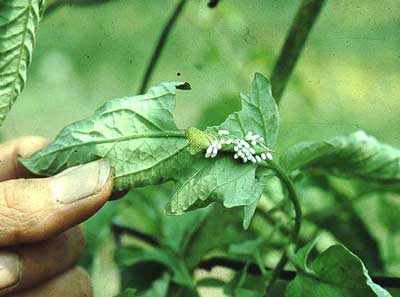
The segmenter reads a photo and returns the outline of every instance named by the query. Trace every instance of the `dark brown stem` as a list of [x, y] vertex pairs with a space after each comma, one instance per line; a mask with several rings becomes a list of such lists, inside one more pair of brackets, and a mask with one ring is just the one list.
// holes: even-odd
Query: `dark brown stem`
[[294, 19], [278, 59], [273, 69], [271, 77], [272, 92], [277, 103], [279, 103], [291, 74], [301, 53], [308, 36], [326, 0], [303, 0], [301, 5]]
[[154, 50], [141, 83], [139, 90], [139, 95], [145, 92], [148, 84], [150, 80], [151, 76], [164, 48], [169, 35], [178, 18], [182, 12], [187, 0], [181, 0], [177, 5], [174, 11], [168, 20], [163, 29], [161, 33], [157, 44]]

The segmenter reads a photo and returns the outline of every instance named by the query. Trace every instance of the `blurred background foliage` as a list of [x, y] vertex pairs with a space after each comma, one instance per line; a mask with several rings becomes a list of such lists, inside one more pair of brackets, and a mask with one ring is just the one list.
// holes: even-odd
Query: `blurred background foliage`
[[[310, 36], [280, 105], [282, 123], [277, 152], [301, 140], [318, 140], [362, 129], [384, 142], [400, 147], [400, 74], [400, 2], [396, 0], [377, 1], [373, 0], [353, 1], [336, 0], [327, 2]], [[67, 124], [90, 115], [94, 109], [109, 99], [136, 94], [146, 67], [163, 26], [176, 4], [175, 0], [115, 0], [102, 5], [83, 7], [64, 6], [44, 18], [39, 29], [37, 43], [25, 90], [6, 120], [2, 130], [3, 140], [29, 134], [36, 134], [51, 138]], [[178, 80], [190, 82], [193, 91], [179, 93], [177, 97], [176, 120], [182, 128], [190, 126], [204, 127], [221, 122], [228, 113], [239, 108], [239, 92], [248, 90], [254, 72], [270, 74], [300, 1], [224, 0], [214, 9], [208, 8], [206, 0], [190, 0], [173, 30], [149, 85], [164, 81]], [[248, 233], [240, 229], [240, 214], [237, 221], [223, 215], [193, 213], [184, 218], [166, 218], [162, 212], [166, 197], [163, 190], [152, 188], [133, 192], [119, 202], [112, 202], [85, 224], [88, 241], [87, 249], [82, 264], [89, 269], [93, 277], [96, 296], [108, 297], [119, 292], [121, 286], [149, 287], [144, 275], [153, 280], [161, 276], [160, 267], [140, 268], [140, 275], [132, 267], [123, 273], [113, 260], [116, 243], [144, 244], [123, 236], [115, 241], [109, 224], [112, 220], [123, 226], [130, 226], [171, 247], [177, 248], [180, 224], [182, 238], [191, 238], [185, 224], [193, 225], [192, 216], [212, 216], [236, 227], [220, 230], [225, 236], [218, 239], [218, 229], [207, 236], [196, 228], [199, 243], [194, 246], [189, 243], [184, 252], [190, 264], [194, 266], [202, 255], [241, 240], [267, 236], [273, 227], [262, 215], [256, 216]], [[307, 218], [302, 237], [310, 239], [318, 226], [326, 229], [317, 247], [323, 249], [333, 242], [341, 241], [362, 258], [372, 274], [400, 275], [399, 228], [400, 203], [397, 195], [367, 195], [362, 199], [352, 200], [355, 190], [364, 186], [338, 179], [324, 179], [304, 180], [300, 193]], [[322, 193], [327, 184], [333, 184], [338, 191]], [[273, 207], [270, 199], [260, 206], [266, 209]], [[272, 249], [268, 253], [272, 260], [280, 254]], [[204, 296], [210, 296], [207, 290], [202, 290]], [[223, 296], [220, 290], [212, 296]], [[214, 208], [207, 212], [221, 211]], [[202, 272], [196, 272], [199, 278]]]

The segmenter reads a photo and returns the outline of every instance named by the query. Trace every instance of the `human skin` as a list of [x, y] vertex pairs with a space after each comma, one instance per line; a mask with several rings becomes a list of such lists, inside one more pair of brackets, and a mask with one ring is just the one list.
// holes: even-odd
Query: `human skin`
[[93, 295], [90, 280], [86, 272], [82, 269], [75, 266], [84, 247], [84, 236], [79, 224], [92, 215], [110, 198], [113, 186], [113, 179], [108, 161], [100, 160], [68, 169], [53, 177], [37, 178], [27, 171], [18, 161], [18, 156], [27, 157], [47, 145], [48, 141], [40, 137], [26, 136], [0, 144], [0, 296], [17, 297], [48, 297], [52, 296], [89, 297]]

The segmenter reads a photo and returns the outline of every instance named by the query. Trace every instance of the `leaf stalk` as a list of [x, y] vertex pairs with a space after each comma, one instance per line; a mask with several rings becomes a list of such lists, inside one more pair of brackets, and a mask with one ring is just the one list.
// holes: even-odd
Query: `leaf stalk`
[[301, 226], [302, 216], [302, 212], [299, 200], [293, 184], [291, 180], [288, 176], [279, 165], [272, 161], [268, 161], [268, 166], [272, 168], [276, 172], [278, 176], [286, 187], [288, 193], [288, 197], [292, 204], [295, 212], [295, 220], [294, 225], [289, 235], [289, 238], [285, 250], [278, 263], [272, 272], [270, 279], [266, 287], [266, 292], [268, 296], [272, 287], [282, 272], [288, 260], [288, 252], [287, 250], [290, 245], [293, 244], [297, 247], [298, 240]]

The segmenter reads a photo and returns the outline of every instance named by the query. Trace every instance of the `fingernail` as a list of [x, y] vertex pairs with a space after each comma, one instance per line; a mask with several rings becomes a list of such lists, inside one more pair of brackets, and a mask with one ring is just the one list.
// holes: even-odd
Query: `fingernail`
[[0, 289], [4, 289], [12, 286], [18, 283], [20, 275], [21, 267], [21, 263], [17, 254], [12, 253], [8, 252], [0, 252]]
[[105, 184], [110, 174], [110, 166], [107, 160], [99, 160], [89, 163], [73, 167], [66, 170], [51, 178], [51, 187], [53, 196], [57, 202], [64, 204], [68, 204], [88, 197], [100, 191]]

